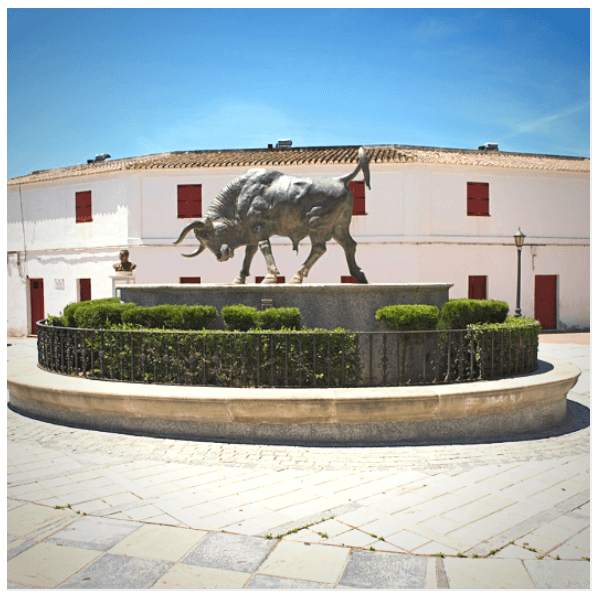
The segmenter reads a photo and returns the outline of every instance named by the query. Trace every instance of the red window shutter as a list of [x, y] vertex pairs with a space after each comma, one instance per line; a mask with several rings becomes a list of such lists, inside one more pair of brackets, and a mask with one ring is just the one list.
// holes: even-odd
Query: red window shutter
[[91, 279], [80, 279], [79, 281], [80, 297], [80, 301], [84, 301], [91, 300]]
[[358, 284], [358, 281], [352, 276], [341, 276], [341, 283], [346, 284]]
[[467, 216], [489, 216], [489, 184], [487, 183], [467, 182]]
[[180, 283], [183, 284], [200, 284], [201, 282], [201, 278], [199, 277], [180, 277]]
[[76, 192], [76, 223], [85, 222], [92, 222], [91, 192], [92, 191], [86, 191], [82, 192]]
[[353, 209], [353, 215], [366, 215], [365, 189], [365, 185], [364, 181], [354, 181], [349, 184], [350, 191], [352, 192], [354, 200]]
[[193, 185], [178, 185], [178, 218], [197, 218], [202, 217], [202, 184], [195, 184]]
[[469, 276], [469, 299], [487, 299], [487, 276]]

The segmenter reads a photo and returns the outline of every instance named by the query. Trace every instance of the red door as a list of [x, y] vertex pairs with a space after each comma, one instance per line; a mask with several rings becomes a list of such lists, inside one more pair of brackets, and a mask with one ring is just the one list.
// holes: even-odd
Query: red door
[[32, 329], [32, 334], [37, 335], [37, 321], [41, 320], [45, 318], [44, 295], [43, 279], [30, 279], [30, 297], [31, 307]]
[[557, 275], [535, 275], [535, 289], [534, 293], [535, 303], [535, 319], [541, 323], [542, 329], [556, 329], [557, 313]]
[[86, 301], [91, 300], [91, 279], [79, 279], [79, 295], [80, 301]]

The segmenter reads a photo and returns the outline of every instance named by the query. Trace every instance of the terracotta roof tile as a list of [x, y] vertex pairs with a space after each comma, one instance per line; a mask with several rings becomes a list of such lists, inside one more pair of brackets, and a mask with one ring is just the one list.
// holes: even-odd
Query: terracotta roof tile
[[[296, 165], [339, 164], [355, 164], [358, 146], [340, 146], [336, 147], [319, 147], [267, 149], [181, 151], [99, 162], [34, 172], [28, 175], [9, 179], [8, 186], [14, 185], [126, 170], [173, 169], [226, 167], [276, 167]], [[504, 152], [394, 145], [364, 146], [373, 164], [408, 163], [426, 163], [520, 169], [583, 172], [590, 172], [590, 158], [585, 158]]]

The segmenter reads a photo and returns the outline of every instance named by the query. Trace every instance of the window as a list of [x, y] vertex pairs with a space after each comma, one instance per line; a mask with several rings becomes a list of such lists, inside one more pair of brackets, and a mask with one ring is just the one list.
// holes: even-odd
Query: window
[[76, 223], [92, 222], [91, 191], [83, 191], [81, 192], [76, 192]]
[[480, 299], [484, 300], [487, 299], [487, 276], [469, 276], [469, 282], [468, 299]]
[[202, 216], [202, 184], [196, 184], [194, 185], [178, 185], [177, 191], [178, 195], [178, 218], [198, 218]]
[[341, 283], [346, 284], [356, 284], [359, 282], [352, 276], [341, 276]]
[[[285, 283], [285, 276], [278, 276], [277, 278], [277, 282], [278, 284]], [[263, 281], [264, 277], [265, 276], [256, 276], [255, 279], [255, 283], [259, 284], [260, 283]]]
[[489, 209], [489, 183], [483, 183], [469, 182], [467, 185], [467, 216], [490, 216]]
[[179, 279], [180, 284], [200, 284], [201, 282], [201, 277], [180, 277], [180, 281]]
[[79, 302], [91, 300], [91, 279], [78, 279], [79, 291]]
[[353, 209], [353, 215], [366, 215], [365, 192], [365, 185], [364, 181], [354, 181], [349, 184], [350, 191], [352, 192], [354, 200]]

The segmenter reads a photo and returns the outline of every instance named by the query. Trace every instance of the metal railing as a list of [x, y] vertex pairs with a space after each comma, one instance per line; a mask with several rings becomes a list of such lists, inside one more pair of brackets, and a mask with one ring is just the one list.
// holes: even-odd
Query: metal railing
[[440, 384], [507, 377], [537, 370], [537, 333], [532, 326], [498, 329], [391, 332], [240, 332], [105, 330], [57, 327], [40, 320], [38, 324], [38, 363], [41, 368], [58, 373], [91, 379], [173, 385], [239, 387], [353, 387]]

